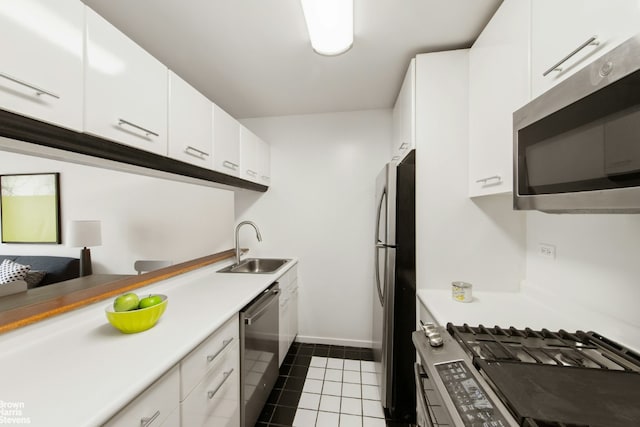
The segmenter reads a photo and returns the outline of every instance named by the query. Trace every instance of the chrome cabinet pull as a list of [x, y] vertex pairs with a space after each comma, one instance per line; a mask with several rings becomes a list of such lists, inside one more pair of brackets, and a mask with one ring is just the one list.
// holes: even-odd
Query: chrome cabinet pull
[[206, 160], [206, 159], [210, 154], [208, 153], [191, 146], [187, 146], [184, 150], [185, 154], [198, 158], [202, 160]]
[[212, 361], [223, 351], [224, 351], [227, 346], [233, 341], [233, 337], [223, 341], [223, 344], [221, 348], [213, 355], [208, 355], [207, 358], [207, 362], [211, 362]]
[[151, 417], [147, 417], [141, 418], [140, 423], [140, 427], [146, 427], [150, 425], [154, 420], [158, 418], [160, 414], [160, 410], [157, 410]]
[[238, 164], [231, 162], [227, 160], [224, 160], [222, 164], [224, 168], [225, 167], [234, 170], [236, 170], [239, 166]]
[[404, 150], [408, 147], [408, 143], [402, 143], [399, 148], [400, 150]]
[[233, 368], [226, 372], [223, 372], [223, 379], [221, 383], [213, 390], [207, 392], [208, 398], [208, 399], [212, 399], [224, 384], [230, 376], [231, 374], [234, 370], [234, 368]]
[[548, 69], [542, 74], [544, 78], [545, 77], [552, 72], [555, 71], [562, 72], [562, 68], [559, 67], [568, 60], [579, 52], [586, 47], [590, 45], [595, 46], [599, 45], [599, 41], [597, 40], [597, 36], [593, 36], [583, 43], [573, 51], [566, 56]]
[[[502, 183], [502, 179], [500, 175], [495, 175], [493, 176], [492, 176], [476, 180], [476, 183], [480, 183], [484, 186], [489, 185], [498, 185]], [[490, 181], [494, 181], [495, 182], [490, 182]]]
[[60, 99], [60, 96], [31, 84], [18, 79], [9, 75], [5, 73], [0, 73], [0, 77], [26, 87], [35, 91], [37, 96], [43, 95], [47, 95], [56, 99]]
[[401, 157], [397, 155], [396, 155], [394, 156], [393, 156], [391, 160], [394, 161], [399, 159]]
[[118, 126], [125, 125], [132, 127], [145, 133], [145, 136], [148, 137], [151, 135], [158, 137], [159, 137], [159, 134], [142, 127], [130, 122], [120, 118], [118, 120]]
[[249, 176], [254, 177], [256, 177], [258, 175], [257, 172], [253, 171], [254, 170], [247, 169], [246, 172]]

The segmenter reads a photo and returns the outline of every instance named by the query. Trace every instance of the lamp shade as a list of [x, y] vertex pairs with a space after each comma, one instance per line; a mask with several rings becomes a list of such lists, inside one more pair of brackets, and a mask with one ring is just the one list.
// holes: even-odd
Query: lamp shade
[[68, 225], [67, 242], [68, 246], [75, 247], [84, 247], [97, 246], [101, 245], [101, 222], [97, 220], [80, 220], [78, 221], [70, 221]]
[[312, 47], [319, 54], [331, 56], [343, 53], [350, 49], [353, 43], [354, 22], [353, 19], [353, 0], [301, 0], [302, 7]]

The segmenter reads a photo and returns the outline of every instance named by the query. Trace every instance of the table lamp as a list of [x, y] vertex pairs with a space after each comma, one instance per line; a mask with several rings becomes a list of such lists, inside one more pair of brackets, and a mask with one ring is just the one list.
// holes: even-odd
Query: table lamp
[[83, 247], [80, 254], [80, 277], [92, 274], [91, 254], [88, 247], [101, 245], [101, 222], [97, 220], [77, 220], [69, 222], [67, 240], [67, 244], [72, 247]]

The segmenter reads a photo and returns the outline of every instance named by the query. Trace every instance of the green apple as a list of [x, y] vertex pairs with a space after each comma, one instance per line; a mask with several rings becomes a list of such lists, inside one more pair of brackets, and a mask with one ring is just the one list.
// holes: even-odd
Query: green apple
[[143, 298], [139, 301], [138, 308], [141, 309], [150, 307], [161, 303], [162, 302], [162, 298], [160, 296], [156, 295], [150, 295], [147, 297]]
[[139, 302], [139, 297], [134, 293], [128, 293], [120, 296], [115, 299], [113, 305], [114, 311], [118, 312], [127, 311], [133, 310], [138, 308]]

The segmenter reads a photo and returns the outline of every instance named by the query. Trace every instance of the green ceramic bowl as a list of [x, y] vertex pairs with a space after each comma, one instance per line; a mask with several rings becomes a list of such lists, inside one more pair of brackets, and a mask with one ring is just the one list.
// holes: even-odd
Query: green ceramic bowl
[[105, 307], [106, 316], [111, 325], [122, 332], [128, 334], [141, 332], [153, 328], [163, 314], [167, 306], [168, 300], [166, 295], [156, 294], [162, 298], [162, 302], [150, 307], [128, 311], [115, 312], [112, 305]]

